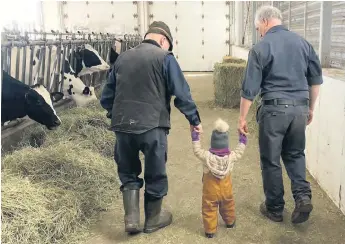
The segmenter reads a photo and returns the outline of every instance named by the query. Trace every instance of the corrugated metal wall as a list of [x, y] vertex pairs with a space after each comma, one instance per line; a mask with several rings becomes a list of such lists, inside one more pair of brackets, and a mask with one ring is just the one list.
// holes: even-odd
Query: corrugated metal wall
[[331, 65], [332, 67], [341, 68], [345, 69], [345, 1], [337, 1], [332, 3], [332, 25], [331, 46]]
[[[319, 50], [320, 28], [320, 21], [321, 1], [275, 1], [273, 4], [282, 11], [283, 20], [283, 24], [292, 31], [297, 33], [308, 40], [313, 46], [318, 55]], [[331, 43], [330, 66], [336, 68], [345, 68], [345, 1], [332, 1], [332, 26]], [[253, 43], [252, 38], [252, 31], [255, 30], [254, 24], [253, 7], [253, 1], [243, 1], [243, 34], [244, 42], [242, 42], [242, 46], [249, 48], [251, 48]], [[255, 1], [257, 10], [261, 5], [271, 5], [272, 1]]]
[[[320, 27], [320, 14], [321, 2], [313, 1], [307, 3], [307, 18], [306, 33], [306, 37], [305, 37], [313, 46], [318, 55], [319, 49]], [[294, 31], [293, 28], [292, 31]]]

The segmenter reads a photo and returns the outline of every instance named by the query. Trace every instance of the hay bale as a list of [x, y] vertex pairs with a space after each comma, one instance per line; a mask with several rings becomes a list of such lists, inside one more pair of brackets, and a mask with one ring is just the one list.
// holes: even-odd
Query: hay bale
[[19, 176], [14, 176], [3, 171], [2, 176], [2, 242], [10, 244], [49, 243], [71, 243], [68, 237], [79, 228], [78, 223], [85, 221], [81, 209], [81, 201], [76, 197], [74, 192], [49, 186], [43, 183], [33, 183]]
[[93, 150], [102, 154], [103, 156], [112, 158], [114, 153], [115, 133], [109, 130], [110, 124], [110, 120], [105, 115], [104, 109], [99, 105], [99, 101], [90, 103], [88, 107], [76, 107], [63, 111], [59, 114], [62, 123], [55, 131], [47, 131], [44, 126], [38, 125], [24, 132], [22, 140], [19, 147], [34, 146], [32, 147], [48, 146], [56, 144], [57, 141], [75, 141], [81, 146]]
[[223, 59], [223, 63], [235, 63], [242, 64], [244, 63], [245, 65], [246, 61], [246, 60], [238, 58], [231, 56], [224, 56]]
[[81, 203], [79, 211], [87, 218], [91, 217], [96, 213], [107, 208], [110, 203], [118, 196], [118, 184], [115, 166], [112, 159], [103, 157], [99, 154], [78, 145], [76, 141], [71, 142], [61, 141], [50, 146], [38, 148], [34, 148], [30, 147], [22, 149], [4, 157], [2, 161], [2, 167], [11, 173], [27, 177], [30, 181], [39, 183], [41, 182], [50, 187], [57, 187], [65, 191], [73, 191], [75, 196]]
[[215, 66], [213, 78], [214, 84], [214, 88], [215, 104], [221, 107], [228, 108], [238, 108], [240, 104], [240, 96], [241, 86], [244, 76], [246, 65], [245, 63], [216, 63]]

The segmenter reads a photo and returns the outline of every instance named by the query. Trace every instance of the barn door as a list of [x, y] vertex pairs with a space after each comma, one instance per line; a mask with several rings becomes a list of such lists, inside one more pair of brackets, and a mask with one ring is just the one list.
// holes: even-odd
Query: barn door
[[228, 53], [229, 47], [226, 42], [229, 38], [229, 32], [227, 32], [230, 20], [227, 16], [229, 13], [229, 4], [222, 2], [192, 1], [180, 2], [149, 2], [149, 13], [150, 23], [161, 20], [165, 22], [169, 27], [173, 36], [174, 42], [174, 47], [173, 52], [179, 63], [183, 71], [212, 71], [215, 62], [221, 61], [222, 57]]
[[213, 2], [204, 1], [203, 12], [204, 17], [203, 26], [203, 39], [204, 43], [203, 47], [204, 49], [203, 53], [205, 62], [205, 66], [207, 71], [213, 71], [215, 62], [221, 62], [223, 57], [229, 54], [230, 48], [230, 10], [230, 4], [225, 2], [221, 2], [217, 1]]
[[111, 1], [65, 1], [63, 5], [63, 10], [64, 24], [67, 29], [72, 31], [81, 30], [87, 30], [96, 32], [115, 33], [120, 35], [127, 34], [138, 34], [138, 11], [137, 2]]

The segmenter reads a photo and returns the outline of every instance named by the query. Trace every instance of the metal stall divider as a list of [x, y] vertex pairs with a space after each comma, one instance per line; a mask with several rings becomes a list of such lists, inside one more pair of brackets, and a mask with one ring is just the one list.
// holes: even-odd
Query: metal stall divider
[[[120, 53], [134, 47], [140, 43], [140, 35], [130, 35], [126, 34], [123, 39], [117, 39], [115, 34], [104, 33], [94, 34], [96, 33], [88, 34], [79, 32], [77, 33], [61, 33], [53, 31], [51, 33], [43, 32], [25, 32], [24, 36], [19, 32], [2, 32], [2, 37], [6, 37], [2, 39], [1, 50], [1, 65], [3, 70], [11, 74], [11, 70], [15, 65], [14, 74], [15, 78], [29, 85], [36, 83], [43, 84], [51, 91], [63, 91], [64, 83], [63, 75], [64, 71], [64, 58], [68, 59], [73, 70], [76, 70], [76, 54], [77, 48], [84, 48], [84, 44], [89, 44], [98, 51], [100, 57], [110, 63], [109, 61], [112, 47], [116, 50], [116, 40], [121, 46]], [[86, 85], [95, 84], [95, 79], [102, 79], [106, 76], [108, 71], [102, 71], [95, 74], [90, 74], [88, 78], [85, 82]], [[15, 62], [11, 63], [11, 55], [15, 47], [17, 51]], [[33, 68], [34, 55], [39, 52], [37, 65]], [[60, 53], [63, 49], [63, 55]], [[77, 39], [76, 35], [81, 38]]]

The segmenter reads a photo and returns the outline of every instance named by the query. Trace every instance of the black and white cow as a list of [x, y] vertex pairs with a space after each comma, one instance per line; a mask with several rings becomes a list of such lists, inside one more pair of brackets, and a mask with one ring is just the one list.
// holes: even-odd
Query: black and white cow
[[46, 88], [42, 85], [37, 84], [30, 87], [22, 82], [12, 77], [6, 72], [2, 71], [2, 93], [1, 116], [1, 121], [3, 125], [6, 121], [10, 121], [27, 116], [33, 120], [45, 126], [50, 130], [54, 129], [60, 125], [61, 121], [57, 115], [52, 103], [52, 101], [57, 102], [63, 98], [63, 94], [59, 92], [49, 93]]
[[[85, 86], [82, 80], [78, 77], [77, 73], [73, 70], [66, 56], [65, 55], [65, 59], [62, 63], [64, 72], [63, 73], [63, 81], [64, 79], [63, 85], [64, 99], [71, 98], [75, 102], [77, 106], [83, 106], [87, 105], [91, 101], [97, 99], [97, 98], [94, 92], [94, 88], [92, 87]], [[56, 46], [54, 46], [51, 53], [50, 74], [50, 80], [52, 81], [54, 78], [54, 73], [56, 73], [57, 65], [57, 50]], [[36, 55], [34, 60], [33, 65], [36, 66], [38, 62], [39, 52], [38, 50], [38, 55]], [[59, 87], [61, 84], [61, 73], [59, 73]], [[61, 59], [63, 59], [63, 51], [59, 54], [61, 55]], [[37, 79], [37, 75], [34, 78], [35, 81]], [[46, 61], [46, 71], [47, 69], [47, 63]], [[51, 85], [52, 86], [54, 82], [51, 82]], [[52, 87], [48, 87], [51, 89]]]
[[94, 72], [97, 72], [107, 70], [110, 68], [108, 64], [102, 59], [97, 51], [89, 44], [85, 44], [83, 49], [78, 50], [75, 52], [76, 62], [75, 71], [76, 73], [79, 77], [86, 74], [90, 74]]

